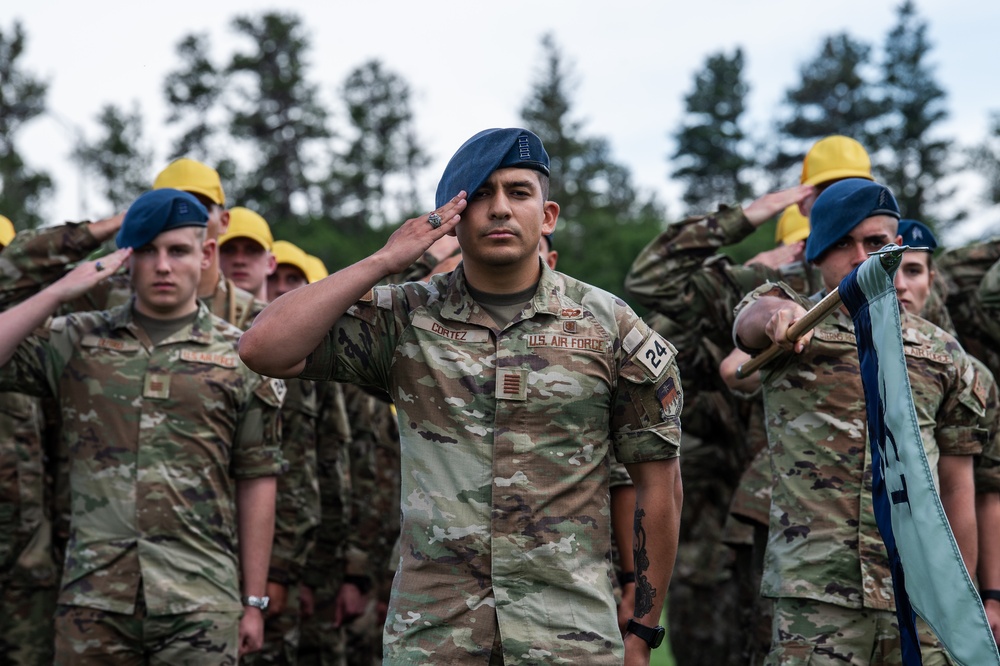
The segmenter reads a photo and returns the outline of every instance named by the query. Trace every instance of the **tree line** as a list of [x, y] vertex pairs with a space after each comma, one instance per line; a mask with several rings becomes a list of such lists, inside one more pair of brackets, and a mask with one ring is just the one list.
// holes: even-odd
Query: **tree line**
[[[169, 159], [186, 155], [217, 167], [232, 201], [264, 213], [278, 237], [293, 241], [337, 269], [377, 249], [397, 222], [421, 211], [416, 183], [430, 162], [416, 131], [409, 82], [377, 59], [361, 63], [340, 83], [337, 109], [323, 105], [308, 65], [311, 44], [301, 18], [286, 11], [234, 17], [228, 29], [240, 38], [239, 46], [219, 61], [211, 58], [211, 34], [190, 33], [177, 42], [177, 65], [163, 80], [163, 94], [169, 110], [166, 126], [172, 137]], [[876, 177], [895, 191], [904, 214], [940, 228], [963, 217], [952, 206], [953, 191], [942, 186], [943, 175], [969, 169], [986, 176], [985, 204], [1000, 203], [1000, 112], [993, 113], [989, 133], [978, 146], [960, 146], [939, 132], [947, 115], [946, 92], [934, 76], [927, 25], [911, 0], [903, 1], [881, 47], [843, 33], [826, 36], [774, 113], [775, 122], [758, 136], [748, 131], [745, 56], [741, 47], [708, 55], [685, 96], [685, 115], [670, 135], [677, 148], [666, 157], [668, 175], [683, 185], [684, 214], [706, 212], [722, 201], [745, 201], [757, 194], [796, 182], [803, 154], [814, 141], [833, 133], [857, 138], [871, 153]], [[609, 140], [588, 130], [573, 106], [577, 74], [551, 33], [541, 38], [539, 64], [520, 110], [523, 124], [541, 136], [552, 158], [552, 198], [563, 206], [555, 242], [562, 269], [616, 293], [634, 256], [667, 222], [665, 205], [635, 185], [629, 168], [615, 159]], [[51, 177], [17, 153], [16, 138], [22, 126], [46, 113], [46, 83], [19, 64], [28, 39], [18, 22], [0, 32], [0, 210], [22, 230], [42, 223], [41, 206], [54, 187]], [[71, 158], [96, 182], [111, 211], [120, 210], [149, 186], [154, 160], [140, 108], [106, 104], [97, 116], [98, 136], [78, 141]], [[766, 232], [756, 235], [745, 251], [749, 254], [773, 242]]]

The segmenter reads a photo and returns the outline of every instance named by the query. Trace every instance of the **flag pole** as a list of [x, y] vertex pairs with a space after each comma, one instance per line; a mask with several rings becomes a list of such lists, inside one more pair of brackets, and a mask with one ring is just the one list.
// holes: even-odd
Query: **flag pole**
[[[787, 330], [786, 337], [789, 342], [794, 342], [814, 328], [842, 304], [841, 296], [838, 289], [834, 289]], [[740, 365], [736, 372], [737, 379], [744, 379], [777, 358], [784, 351], [778, 344], [774, 343], [763, 352]], [[908, 245], [890, 250], [868, 253], [872, 255], [878, 255], [880, 261], [887, 270], [894, 266], [900, 259], [903, 251], [909, 249]]]

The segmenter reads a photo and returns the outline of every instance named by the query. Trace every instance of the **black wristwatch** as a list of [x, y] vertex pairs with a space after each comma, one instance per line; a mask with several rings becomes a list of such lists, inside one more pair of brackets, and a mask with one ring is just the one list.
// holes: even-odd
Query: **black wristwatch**
[[630, 618], [627, 623], [626, 628], [626, 632], [631, 633], [635, 635], [646, 642], [650, 649], [655, 649], [660, 646], [665, 636], [665, 630], [663, 626], [648, 627]]

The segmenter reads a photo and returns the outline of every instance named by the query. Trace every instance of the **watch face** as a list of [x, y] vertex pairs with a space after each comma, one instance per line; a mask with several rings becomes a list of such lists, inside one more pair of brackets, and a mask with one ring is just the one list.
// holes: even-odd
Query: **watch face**
[[660, 646], [665, 636], [665, 628], [661, 626], [654, 627], [654, 634], [652, 639], [649, 643], [651, 649], [654, 649]]

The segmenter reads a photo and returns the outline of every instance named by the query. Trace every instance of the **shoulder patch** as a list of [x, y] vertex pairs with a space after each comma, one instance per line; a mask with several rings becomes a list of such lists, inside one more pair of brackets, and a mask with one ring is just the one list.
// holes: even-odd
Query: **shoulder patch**
[[669, 366], [669, 362], [674, 357], [674, 352], [670, 344], [657, 332], [652, 332], [635, 354], [635, 358], [647, 371], [650, 376], [657, 378], [663, 374]]
[[973, 386], [973, 393], [983, 408], [986, 408], [988, 396], [988, 390], [985, 384], [982, 373], [976, 371]]
[[283, 380], [275, 378], [269, 379], [269, 384], [274, 394], [278, 401], [283, 403], [285, 397], [287, 393], [287, 386]]

